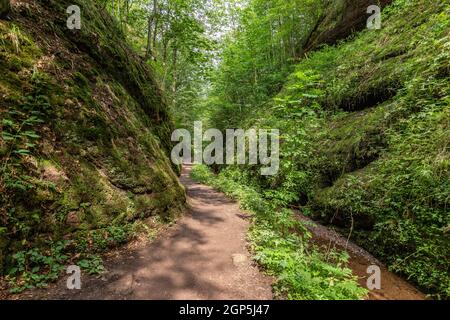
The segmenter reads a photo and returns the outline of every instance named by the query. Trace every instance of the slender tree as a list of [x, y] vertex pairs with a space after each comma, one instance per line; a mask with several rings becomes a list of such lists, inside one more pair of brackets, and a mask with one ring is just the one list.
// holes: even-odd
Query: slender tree
[[11, 0], [0, 0], [0, 18], [5, 18], [7, 17], [9, 13], [11, 8], [10, 1]]

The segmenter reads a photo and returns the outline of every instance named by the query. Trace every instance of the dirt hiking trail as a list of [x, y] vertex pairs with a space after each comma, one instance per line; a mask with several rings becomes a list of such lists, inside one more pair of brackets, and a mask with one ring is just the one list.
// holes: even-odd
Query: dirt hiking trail
[[[267, 300], [273, 298], [271, 285], [274, 280], [262, 274], [255, 265], [247, 248], [246, 236], [249, 225], [248, 216], [241, 211], [238, 204], [210, 187], [196, 183], [190, 177], [192, 165], [185, 165], [180, 180], [186, 188], [189, 208], [185, 216], [179, 219], [176, 224], [160, 234], [154, 242], [140, 245], [130, 250], [123, 250], [111, 258], [106, 259], [105, 266], [108, 271], [102, 277], [82, 275], [82, 290], [67, 290], [65, 277], [47, 289], [32, 290], [15, 297], [23, 299], [102, 299], [132, 299], [149, 299], [228, 300]], [[359, 278], [363, 287], [367, 278], [366, 270], [369, 265], [376, 264], [382, 267], [382, 289], [371, 292], [367, 298], [371, 300], [387, 300], [424, 299], [424, 295], [401, 278], [391, 273], [369, 254], [358, 246], [347, 242], [343, 237], [332, 230], [314, 223], [310, 229], [314, 235], [313, 240], [316, 244], [348, 250], [350, 254], [349, 266]], [[309, 219], [299, 214], [299, 218], [313, 224]]]
[[189, 207], [188, 213], [166, 232], [159, 236], [154, 242], [134, 251], [105, 262], [105, 266], [108, 271], [103, 277], [82, 276], [82, 290], [65, 290], [65, 279], [41, 295], [33, 295], [33, 298], [56, 299], [187, 299], [195, 300], [202, 299], [220, 299], [265, 300], [272, 299], [271, 279], [263, 275], [253, 263], [247, 248], [246, 236], [249, 225], [248, 217], [239, 210], [239, 205], [209, 187], [195, 183], [190, 177], [191, 166], [185, 166], [180, 180], [186, 188]]

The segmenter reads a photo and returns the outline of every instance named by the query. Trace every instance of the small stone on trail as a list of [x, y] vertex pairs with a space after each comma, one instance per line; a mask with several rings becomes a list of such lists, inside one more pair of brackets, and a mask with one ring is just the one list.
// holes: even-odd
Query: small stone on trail
[[233, 264], [236, 266], [238, 266], [243, 263], [247, 261], [247, 259], [246, 255], [240, 254], [233, 254], [232, 256]]

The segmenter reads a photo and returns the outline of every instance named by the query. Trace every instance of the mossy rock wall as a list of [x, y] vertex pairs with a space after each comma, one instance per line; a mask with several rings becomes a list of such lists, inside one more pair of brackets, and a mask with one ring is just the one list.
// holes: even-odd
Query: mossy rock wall
[[269, 178], [259, 177], [258, 168], [243, 170], [240, 178], [252, 183], [287, 205], [294, 205], [324, 223], [336, 228], [372, 253], [395, 271], [437, 298], [450, 298], [450, 49], [450, 5], [448, 1], [418, 0], [396, 0], [383, 11], [383, 25], [381, 30], [364, 30], [333, 46], [326, 46], [310, 53], [298, 64], [282, 90], [266, 107], [257, 109], [250, 119], [245, 119], [244, 127], [280, 128], [282, 138], [280, 150], [280, 170], [277, 176]]
[[[6, 272], [14, 253], [29, 248], [43, 248], [61, 239], [76, 242], [89, 231], [103, 230], [112, 226], [124, 227], [136, 221], [155, 216], [170, 220], [179, 213], [185, 203], [185, 195], [168, 157], [171, 146], [170, 139], [173, 123], [152, 71], [128, 45], [122, 32], [112, 17], [91, 0], [39, 0], [14, 3], [10, 21], [0, 21], [0, 112], [1, 124], [0, 155], [1, 163], [0, 190], [0, 270]], [[81, 7], [82, 26], [80, 30], [69, 30], [65, 24], [69, 15], [65, 11], [71, 4]]]
[[326, 7], [325, 13], [320, 20], [316, 27], [313, 31], [305, 47], [306, 52], [316, 49], [320, 46], [325, 44], [330, 45], [336, 44], [339, 41], [346, 38], [355, 32], [363, 30], [366, 26], [366, 23], [369, 16], [367, 12], [368, 7], [372, 5], [379, 5], [381, 9], [392, 2], [392, 0], [382, 0], [378, 1], [368, 0], [325, 0], [324, 4]]

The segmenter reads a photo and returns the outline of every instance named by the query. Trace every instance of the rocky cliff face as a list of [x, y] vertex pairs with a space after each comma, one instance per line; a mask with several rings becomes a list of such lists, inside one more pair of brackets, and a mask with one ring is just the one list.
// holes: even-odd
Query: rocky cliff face
[[[335, 1], [336, 9], [327, 13], [310, 40], [308, 57], [300, 61], [282, 90], [265, 114], [261, 127], [273, 126], [280, 129], [285, 139], [280, 148], [282, 156], [279, 175], [272, 182], [257, 177], [262, 188], [276, 189], [285, 199], [292, 195], [295, 203], [317, 219], [332, 225], [376, 256], [394, 270], [437, 298], [445, 299], [449, 297], [450, 216], [448, 207], [450, 190], [450, 36], [450, 5], [448, 1], [418, 0], [396, 0], [382, 12], [383, 24], [381, 30], [366, 30], [352, 34], [347, 40], [332, 46], [320, 48], [320, 44], [334, 43], [365, 25], [368, 1]], [[338, 8], [339, 3], [345, 7]]]
[[[28, 0], [14, 2], [10, 21], [0, 21], [0, 159], [1, 163], [0, 190], [0, 270], [16, 273], [20, 268], [45, 264], [34, 260], [31, 251], [42, 257], [54, 257], [55, 247], [69, 253], [97, 252], [129, 239], [142, 220], [152, 216], [170, 221], [178, 212], [185, 202], [185, 195], [168, 157], [172, 122], [160, 91], [148, 66], [127, 46], [125, 38], [117, 24], [109, 15], [91, 0]], [[67, 28], [67, 7], [77, 4], [81, 10], [81, 30]]]
[[367, 9], [370, 5], [379, 5], [381, 9], [390, 4], [394, 0], [383, 0], [379, 1], [367, 0], [329, 0], [327, 6], [326, 14], [321, 19], [316, 28], [313, 32], [305, 47], [305, 51], [310, 51], [324, 44], [334, 44], [338, 41], [346, 38], [355, 32], [364, 29], [368, 18]]

